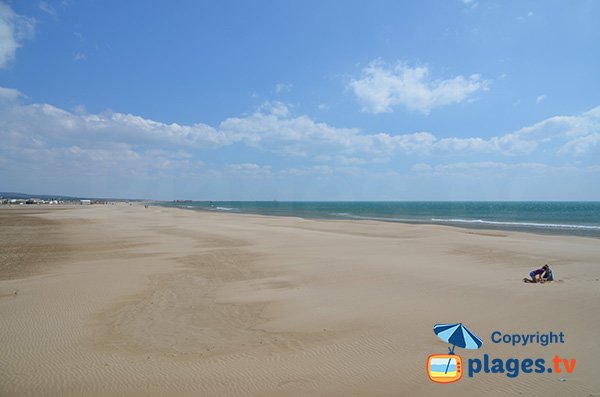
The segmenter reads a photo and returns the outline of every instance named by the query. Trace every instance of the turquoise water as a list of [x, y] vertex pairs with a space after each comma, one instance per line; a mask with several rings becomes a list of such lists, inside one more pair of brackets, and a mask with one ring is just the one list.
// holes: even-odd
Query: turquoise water
[[160, 205], [199, 210], [242, 213], [324, 219], [338, 219], [377, 220], [395, 222], [441, 224], [464, 227], [523, 231], [571, 235], [579, 235], [600, 237], [600, 202], [278, 202], [222, 201], [216, 202], [198, 201], [196, 202], [167, 202]]

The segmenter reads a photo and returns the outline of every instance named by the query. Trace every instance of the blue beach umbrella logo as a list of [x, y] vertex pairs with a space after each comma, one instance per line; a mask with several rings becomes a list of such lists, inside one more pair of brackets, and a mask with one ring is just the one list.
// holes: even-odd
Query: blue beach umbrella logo
[[468, 329], [461, 323], [457, 324], [436, 324], [433, 328], [434, 333], [442, 340], [448, 343], [452, 344], [452, 348], [448, 347], [449, 354], [454, 354], [454, 348], [457, 346], [466, 349], [479, 349], [482, 345], [482, 340], [476, 335]]
[[458, 355], [453, 354], [456, 346], [466, 349], [477, 349], [483, 345], [482, 340], [461, 323], [457, 324], [436, 324], [433, 328], [434, 333], [443, 341], [451, 344], [452, 348], [448, 347], [448, 354], [436, 354], [430, 355], [427, 361], [427, 371], [430, 379], [435, 382], [440, 383], [450, 383], [455, 382], [461, 379], [463, 372], [462, 358]]

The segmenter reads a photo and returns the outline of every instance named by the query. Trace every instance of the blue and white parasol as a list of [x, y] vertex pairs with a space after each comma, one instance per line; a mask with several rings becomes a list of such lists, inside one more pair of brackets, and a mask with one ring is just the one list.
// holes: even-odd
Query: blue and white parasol
[[461, 323], [457, 324], [436, 324], [433, 328], [434, 333], [442, 340], [453, 345], [449, 350], [449, 354], [454, 354], [454, 349], [456, 346], [467, 349], [477, 349], [482, 346], [482, 340], [468, 329]]

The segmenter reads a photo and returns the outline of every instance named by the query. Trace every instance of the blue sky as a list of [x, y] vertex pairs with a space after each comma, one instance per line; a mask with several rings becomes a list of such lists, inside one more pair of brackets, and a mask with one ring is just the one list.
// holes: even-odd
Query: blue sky
[[418, 2], [252, 1], [48, 1], [0, 1], [0, 190], [90, 196], [170, 199], [259, 200], [600, 200], [600, 1], [422, 1]]

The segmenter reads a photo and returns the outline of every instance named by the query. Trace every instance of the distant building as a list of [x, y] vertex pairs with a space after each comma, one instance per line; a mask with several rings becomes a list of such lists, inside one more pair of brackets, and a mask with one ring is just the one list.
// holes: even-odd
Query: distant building
[[91, 205], [91, 200], [86, 199], [82, 199], [81, 201], [80, 199], [80, 204], [83, 205]]

